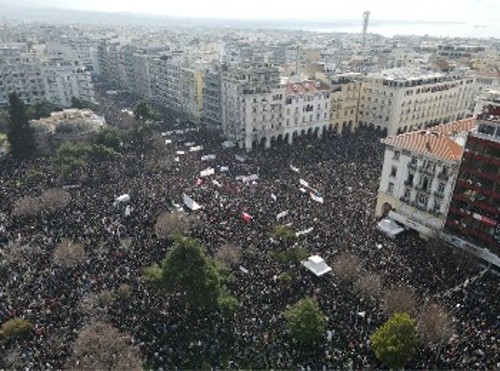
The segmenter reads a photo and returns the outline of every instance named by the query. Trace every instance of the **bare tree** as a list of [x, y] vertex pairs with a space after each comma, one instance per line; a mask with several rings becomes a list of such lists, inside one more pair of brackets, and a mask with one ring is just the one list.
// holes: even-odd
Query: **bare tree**
[[241, 256], [241, 248], [232, 244], [224, 244], [218, 248], [215, 254], [215, 258], [220, 261], [225, 263], [229, 266], [233, 267], [239, 264]]
[[53, 262], [57, 265], [68, 268], [76, 267], [77, 266], [85, 261], [85, 250], [83, 245], [79, 243], [75, 243], [69, 240], [64, 240], [58, 244], [54, 250], [53, 255]]
[[371, 299], [377, 298], [381, 295], [382, 287], [382, 281], [379, 275], [375, 273], [369, 273], [362, 276], [355, 282], [355, 288], [359, 293], [363, 297]]
[[433, 302], [428, 302], [423, 308], [418, 317], [418, 330], [421, 337], [429, 346], [433, 347], [442, 345], [449, 340], [453, 333], [453, 327], [451, 315], [444, 307], [437, 303]]
[[343, 281], [352, 281], [356, 280], [359, 276], [361, 271], [361, 262], [359, 258], [352, 254], [348, 253], [340, 253], [335, 259], [332, 265], [332, 269], [337, 276]]
[[188, 232], [190, 225], [189, 219], [184, 215], [177, 212], [173, 213], [167, 212], [163, 212], [159, 217], [155, 225], [155, 231], [156, 235], [160, 238], [164, 238], [171, 237], [176, 234], [185, 234]]
[[36, 245], [22, 244], [18, 242], [9, 242], [7, 246], [3, 249], [0, 249], [0, 266], [2, 263], [13, 264], [28, 265], [32, 262], [36, 260], [42, 255], [42, 251], [40, 247]]
[[70, 194], [62, 189], [58, 188], [53, 188], [47, 190], [43, 192], [39, 198], [40, 204], [42, 209], [52, 212], [64, 209], [69, 203], [71, 199]]
[[415, 312], [416, 310], [418, 300], [416, 295], [413, 290], [407, 287], [403, 286], [399, 286], [387, 290], [383, 296], [382, 304], [383, 308], [387, 315], [391, 315], [394, 313], [406, 313], [410, 314]]
[[14, 204], [11, 212], [13, 216], [19, 216], [17, 217], [26, 216], [32, 216], [36, 215], [40, 212], [41, 208], [40, 202], [37, 198], [29, 196], [24, 196], [17, 200]]
[[142, 362], [138, 349], [130, 344], [129, 340], [113, 326], [104, 322], [93, 322], [82, 329], [79, 333], [74, 345], [73, 356], [68, 367], [70, 369], [93, 370], [142, 370]]

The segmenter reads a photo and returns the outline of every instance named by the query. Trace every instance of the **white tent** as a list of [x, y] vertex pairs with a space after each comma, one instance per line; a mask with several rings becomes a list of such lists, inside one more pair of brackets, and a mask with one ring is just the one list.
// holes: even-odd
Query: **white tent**
[[317, 255], [313, 255], [308, 258], [308, 259], [301, 262], [302, 265], [313, 273], [317, 276], [319, 277], [327, 273], [332, 270], [321, 257]]
[[384, 233], [385, 234], [391, 239], [395, 239], [397, 235], [404, 231], [404, 228], [403, 228], [391, 218], [383, 218], [377, 225], [377, 229]]

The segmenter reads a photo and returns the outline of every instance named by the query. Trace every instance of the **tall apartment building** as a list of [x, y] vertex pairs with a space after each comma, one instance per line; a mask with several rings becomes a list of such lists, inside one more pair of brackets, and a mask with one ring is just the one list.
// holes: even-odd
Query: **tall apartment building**
[[446, 222], [446, 229], [447, 239], [451, 243], [466, 247], [470, 242], [473, 246], [491, 248], [496, 254], [500, 254], [500, 93], [490, 93], [483, 112], [478, 115], [477, 127], [469, 133], [466, 143], [462, 162], [458, 173], [458, 177], [451, 202], [449, 213]]
[[429, 237], [439, 237], [439, 232], [443, 230], [463, 151], [463, 147], [468, 132], [474, 128], [476, 121], [475, 117], [450, 123], [439, 125], [426, 130], [421, 130], [389, 137], [382, 140], [386, 147], [384, 161], [376, 207], [376, 216], [388, 216], [409, 228], [418, 231], [421, 235]]
[[370, 74], [363, 79], [359, 105], [359, 124], [365, 126], [376, 128], [389, 135], [394, 135], [450, 122], [468, 117], [471, 113], [471, 107], [474, 96], [474, 78], [465, 76], [463, 72], [445, 73], [438, 73], [420, 69], [408, 68], [398, 68]]
[[360, 80], [361, 74], [355, 73], [347, 73], [345, 74], [340, 74], [330, 77], [331, 86], [330, 119], [329, 128], [334, 130], [339, 134], [347, 130], [353, 132], [358, 125], [358, 104], [360, 96], [361, 84]]
[[307, 134], [321, 137], [330, 125], [330, 86], [320, 80], [289, 81], [281, 84], [279, 70], [275, 67], [261, 66], [259, 67], [241, 68], [223, 73], [222, 84], [222, 129], [227, 138], [236, 142], [242, 148], [249, 150], [259, 145], [268, 148], [275, 142], [287, 142], [292, 144], [294, 139]]
[[221, 82], [223, 68], [226, 68], [218, 65], [215, 65], [204, 71], [203, 92], [202, 115], [202, 123], [212, 128], [220, 129], [222, 122]]
[[8, 95], [13, 92], [17, 92], [23, 101], [27, 104], [33, 104], [40, 101], [47, 100], [62, 107], [67, 107], [71, 105], [71, 97], [93, 100], [93, 89], [90, 74], [78, 60], [67, 59], [63, 57], [55, 57], [41, 56], [29, 51], [26, 44], [10, 44], [0, 47], [0, 106], [8, 106]]
[[251, 149], [256, 142], [265, 141], [269, 147], [271, 135], [283, 122], [282, 108], [284, 103], [285, 89], [280, 86], [280, 74], [277, 68], [264, 65], [252, 67], [240, 68], [223, 72], [222, 79], [221, 99], [222, 103], [222, 130], [227, 138], [237, 143], [242, 148]]

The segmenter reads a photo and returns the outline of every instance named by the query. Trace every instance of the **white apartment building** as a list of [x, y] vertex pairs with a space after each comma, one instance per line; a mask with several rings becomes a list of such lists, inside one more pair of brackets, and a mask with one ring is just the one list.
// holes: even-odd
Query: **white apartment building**
[[384, 161], [376, 207], [376, 217], [388, 216], [407, 227], [415, 230], [425, 237], [435, 237], [444, 227], [466, 139], [467, 133], [475, 127], [476, 118], [470, 118], [436, 126], [426, 130], [421, 130], [388, 137], [382, 140], [386, 147]]
[[364, 79], [362, 85], [358, 113], [359, 125], [375, 128], [389, 135], [394, 135], [430, 127], [436, 125], [462, 119], [470, 115], [475, 92], [474, 85], [474, 78], [466, 76], [462, 72], [452, 73], [439, 73], [417, 68], [397, 68], [369, 74]]
[[264, 66], [255, 68], [241, 69], [224, 72], [222, 80], [222, 129], [227, 138], [238, 143], [240, 147], [249, 150], [259, 145], [268, 148], [275, 142], [287, 142], [292, 145], [294, 139], [306, 134], [320, 136], [330, 127], [330, 86], [320, 80], [290, 81], [281, 84], [279, 72], [277, 68]]
[[28, 105], [45, 100], [49, 101], [61, 107], [71, 107], [71, 97], [93, 100], [93, 88], [90, 73], [85, 70], [78, 60], [67, 59], [59, 57], [48, 58], [47, 56], [39, 56], [29, 51], [26, 44], [8, 44], [0, 48], [0, 106], [7, 106], [9, 93], [17, 92], [23, 101]]

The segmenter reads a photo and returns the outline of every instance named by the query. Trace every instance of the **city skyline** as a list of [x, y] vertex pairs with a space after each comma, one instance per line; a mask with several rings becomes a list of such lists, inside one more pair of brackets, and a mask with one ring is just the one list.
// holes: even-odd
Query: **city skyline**
[[408, 7], [408, 3], [392, 0], [384, 0], [376, 4], [368, 0], [356, 0], [343, 4], [340, 12], [337, 5], [323, 0], [318, 0], [313, 3], [308, 3], [307, 9], [298, 4], [291, 6], [283, 1], [267, 2], [263, 0], [256, 0], [250, 3], [238, 3], [228, 0], [217, 0], [206, 3], [200, 0], [190, 0], [174, 3], [163, 4], [150, 0], [138, 2], [131, 0], [118, 1], [114, 0], [101, 1], [95, 0], [76, 0], [70, 2], [66, 0], [26, 0], [20, 3], [9, 0], [4, 0], [4, 3], [24, 7], [49, 7], [67, 9], [112, 12], [128, 12], [183, 17], [206, 18], [239, 19], [297, 19], [312, 20], [341, 19], [357, 19], [364, 10], [371, 10], [373, 19], [382, 20], [431, 21], [491, 24], [499, 21], [500, 4], [492, 0], [461, 0], [454, 2], [453, 6], [446, 0], [421, 0], [418, 6]]

